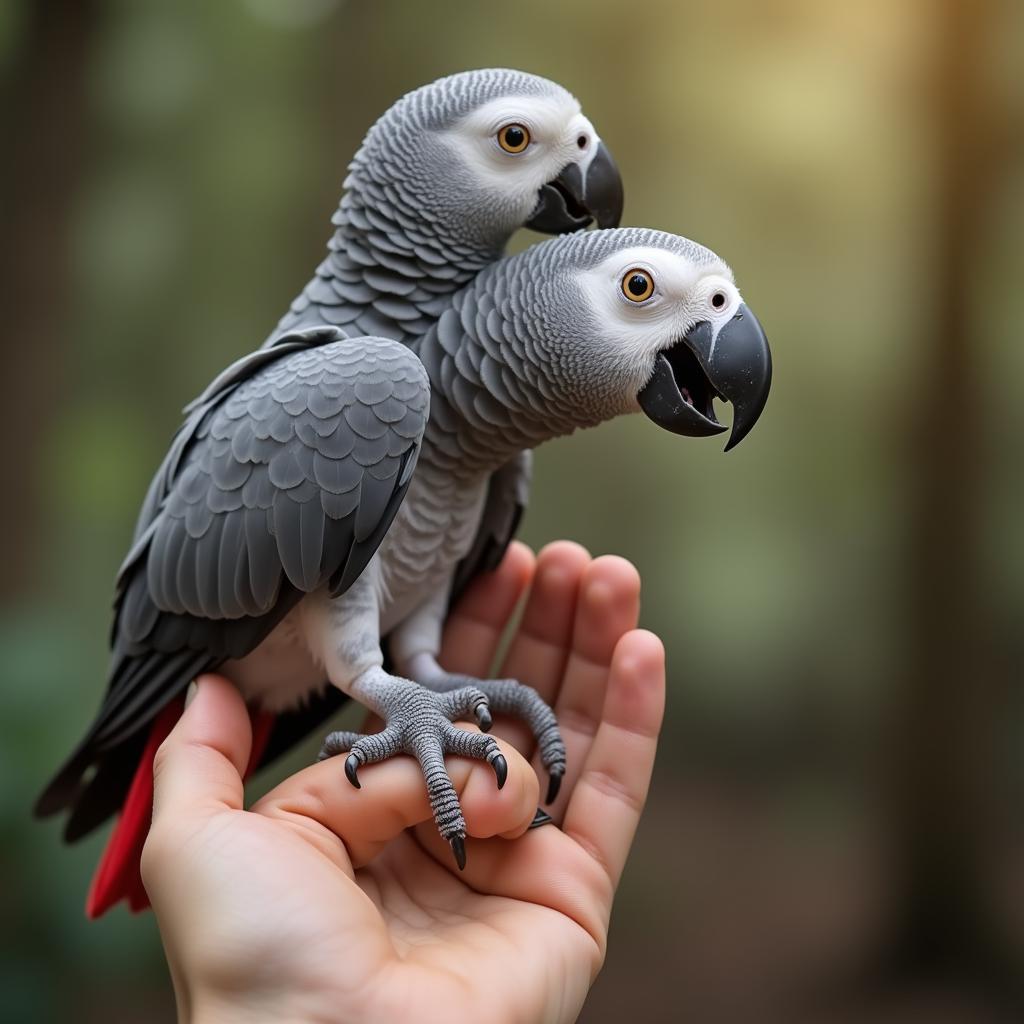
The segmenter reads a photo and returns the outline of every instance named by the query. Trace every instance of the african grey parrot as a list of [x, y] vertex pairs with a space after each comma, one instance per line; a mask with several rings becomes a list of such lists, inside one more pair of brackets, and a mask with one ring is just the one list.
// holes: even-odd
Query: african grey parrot
[[[517, 452], [582, 427], [641, 410], [661, 427], [684, 435], [705, 436], [725, 431], [714, 415], [713, 398], [722, 397], [734, 405], [730, 448], [752, 428], [766, 403], [772, 367], [764, 332], [739, 295], [730, 270], [714, 253], [686, 239], [646, 229], [615, 229], [562, 236], [492, 264], [455, 295], [435, 325], [409, 346], [376, 337], [346, 337], [336, 328], [300, 328], [222, 374], [197, 401], [157, 478], [158, 508], [122, 567], [115, 644], [123, 665], [90, 737], [95, 750], [121, 743], [139, 714], [202, 671], [216, 668], [234, 680], [247, 699], [285, 707], [323, 686], [323, 677], [382, 717], [386, 726], [377, 734], [331, 733], [324, 742], [324, 756], [348, 750], [345, 772], [356, 786], [360, 767], [403, 751], [419, 758], [437, 824], [463, 866], [466, 827], [442, 758], [448, 752], [486, 759], [502, 785], [506, 766], [493, 737], [451, 725], [472, 711], [485, 725], [490, 711], [523, 710], [525, 688], [510, 680], [480, 680], [447, 674], [436, 662], [452, 576], [477, 532], [491, 474]], [[562, 755], [552, 734], [535, 724], [546, 765]], [[385, 670], [380, 638], [389, 633], [395, 673]]]
[[[296, 329], [320, 326], [333, 328], [312, 338], [377, 335], [410, 344], [434, 323], [454, 292], [483, 267], [499, 258], [510, 235], [523, 224], [552, 234], [580, 229], [594, 220], [602, 227], [617, 225], [622, 207], [622, 185], [610, 154], [572, 96], [557, 84], [520, 71], [477, 70], [443, 78], [400, 99], [371, 129], [350, 166], [326, 259], [263, 347], [292, 346]], [[92, 887], [88, 910], [93, 917], [125, 894], [136, 907], [147, 902], [137, 875], [137, 860], [148, 823], [148, 760], [178, 714], [183, 683], [155, 654], [144, 664], [126, 654], [125, 639], [116, 626], [110, 688], [95, 724], [37, 803], [37, 812], [46, 815], [69, 805], [73, 810], [64, 835], [70, 841], [80, 838], [121, 807], [123, 812]], [[528, 483], [530, 454], [519, 452], [492, 474], [478, 532], [461, 566], [453, 593], [462, 589], [474, 575], [495, 565], [514, 532]], [[256, 763], [266, 763], [331, 714], [344, 695], [332, 689], [292, 709], [286, 695], [263, 704], [280, 712], [271, 725], [266, 715], [258, 721]], [[135, 541], [145, 538], [166, 497], [167, 474], [190, 437], [188, 422], [174, 443], [171, 458], [154, 480], [139, 519]], [[256, 371], [269, 357], [257, 352], [227, 372], [237, 378]], [[112, 733], [109, 718], [114, 706], [122, 708]], [[121, 707], [127, 693], [137, 698]]]

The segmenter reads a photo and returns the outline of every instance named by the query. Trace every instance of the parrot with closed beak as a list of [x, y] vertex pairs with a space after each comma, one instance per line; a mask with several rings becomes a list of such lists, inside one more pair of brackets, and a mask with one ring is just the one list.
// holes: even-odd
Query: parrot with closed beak
[[[225, 380], [241, 380], [281, 354], [265, 352], [279, 345], [293, 352], [298, 329], [331, 328], [304, 336], [324, 342], [347, 336], [376, 336], [410, 345], [434, 324], [455, 291], [502, 254], [509, 238], [520, 226], [555, 234], [618, 224], [623, 204], [622, 183], [613, 159], [576, 99], [561, 86], [534, 75], [507, 69], [482, 69], [448, 76], [403, 96], [372, 126], [350, 166], [325, 260], [260, 351], [230, 369]], [[36, 803], [41, 817], [70, 807], [65, 839], [75, 842], [117, 811], [121, 813], [91, 886], [86, 912], [94, 918], [124, 897], [137, 910], [149, 904], [137, 868], [151, 813], [153, 756], [182, 709], [183, 691], [176, 674], [181, 666], [161, 666], [159, 644], [142, 663], [120, 627], [124, 594], [119, 591], [109, 689], [96, 722]], [[515, 453], [489, 476], [484, 510], [451, 592], [453, 598], [480, 572], [495, 567], [515, 530], [529, 484], [529, 451]], [[337, 688], [314, 690], [302, 704], [290, 700], [285, 679], [283, 696], [259, 701], [250, 771], [270, 761], [331, 715], [345, 697]], [[134, 540], [143, 544], [168, 497], [169, 476], [191, 439], [190, 425], [199, 420], [197, 405], [172, 447], [172, 456], [154, 480], [139, 517]], [[114, 732], [100, 728], [113, 703], [134, 692]], [[539, 697], [529, 707], [534, 721], [551, 721], [539, 706]], [[145, 698], [135, 693], [146, 679]]]
[[[740, 295], [730, 268], [713, 252], [684, 238], [649, 229], [625, 228], [563, 235], [487, 266], [451, 298], [434, 325], [408, 345], [377, 336], [347, 337], [338, 326], [299, 328], [282, 333], [273, 347], [241, 360], [219, 376], [195, 402], [150, 490], [151, 513], [119, 572], [112, 685], [77, 757], [94, 761], [115, 753], [198, 673], [215, 669], [232, 679], [250, 703], [278, 711], [296, 706], [326, 686], [357, 700], [384, 720], [379, 733], [334, 732], [324, 739], [322, 757], [346, 753], [345, 774], [358, 787], [361, 767], [406, 752], [422, 766], [436, 825], [462, 868], [466, 860], [465, 823], [443, 761], [446, 752], [484, 759], [502, 786], [507, 768], [494, 738], [452, 724], [472, 713], [485, 729], [493, 712], [521, 713], [533, 726], [544, 765], [555, 774], [565, 758], [552, 713], [530, 688], [515, 680], [483, 680], [447, 673], [437, 662], [449, 594], [461, 562], [473, 546], [490, 493], [490, 477], [518, 452], [618, 416], [641, 411], [658, 426], [684, 436], [711, 436], [725, 431], [713, 403], [722, 398], [734, 407], [728, 448], [745, 438], [765, 408], [772, 374], [765, 332]], [[385, 667], [384, 638], [390, 639], [391, 668]]]

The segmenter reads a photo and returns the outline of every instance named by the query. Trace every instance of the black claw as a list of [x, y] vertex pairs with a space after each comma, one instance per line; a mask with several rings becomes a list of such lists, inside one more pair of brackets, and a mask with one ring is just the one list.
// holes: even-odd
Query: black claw
[[492, 718], [488, 706], [482, 702], [475, 707], [475, 716], [479, 727], [483, 733], [489, 732], [492, 726]]
[[560, 790], [564, 773], [564, 769], [559, 770], [552, 770], [549, 779], [549, 783], [545, 803], [549, 804], [553, 803], [556, 799]]
[[358, 778], [358, 769], [360, 765], [360, 758], [354, 753], [350, 753], [345, 762], [345, 772], [349, 781], [355, 788], [360, 789], [361, 785]]
[[506, 781], [508, 768], [506, 760], [503, 755], [498, 754], [492, 761], [492, 767], [496, 776], [498, 790], [502, 789]]
[[547, 824], [554, 824], [553, 818], [542, 809], [538, 808], [532, 821], [529, 827], [529, 829], [537, 828]]
[[460, 871], [464, 870], [466, 863], [466, 854], [464, 837], [459, 834], [451, 838], [450, 842], [456, 862]]

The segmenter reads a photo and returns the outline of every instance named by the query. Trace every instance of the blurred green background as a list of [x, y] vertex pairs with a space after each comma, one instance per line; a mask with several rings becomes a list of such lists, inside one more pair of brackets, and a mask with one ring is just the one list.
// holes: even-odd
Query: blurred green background
[[81, 903], [104, 836], [64, 849], [56, 825], [29, 822], [30, 800], [90, 717], [104, 684], [111, 584], [144, 490], [187, 401], [226, 363], [259, 344], [319, 260], [348, 160], [369, 124], [400, 94], [446, 72], [481, 66], [515, 66], [554, 78], [575, 92], [618, 160], [627, 186], [625, 221], [696, 237], [726, 257], [769, 334], [776, 362], [772, 400], [752, 437], [726, 457], [716, 442], [676, 439], [637, 417], [544, 447], [523, 538], [535, 545], [563, 535], [634, 560], [644, 577], [644, 624], [666, 638], [671, 701], [650, 804], [616, 907], [608, 963], [582, 1016], [585, 1021], [991, 1020], [1024, 975], [1024, 704], [1020, 613], [1024, 605], [1024, 356], [1020, 242], [1024, 234], [1024, 7], [1009, 0], [822, 3], [814, 0], [434, 2], [311, 0], [10, 0], [0, 6], [0, 57], [5, 89], [0, 281], [3, 359], [0, 644], [0, 1020], [172, 1021], [173, 1004], [152, 915], [85, 921]]

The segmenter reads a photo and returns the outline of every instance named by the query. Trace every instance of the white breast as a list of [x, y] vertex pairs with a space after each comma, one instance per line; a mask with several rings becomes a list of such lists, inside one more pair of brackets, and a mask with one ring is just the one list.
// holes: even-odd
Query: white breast
[[297, 707], [311, 694], [323, 691], [327, 683], [325, 670], [312, 655], [307, 638], [306, 617], [310, 602], [321, 600], [320, 595], [310, 595], [297, 605], [257, 648], [243, 659], [228, 661], [218, 670], [234, 681], [247, 701], [273, 712]]

